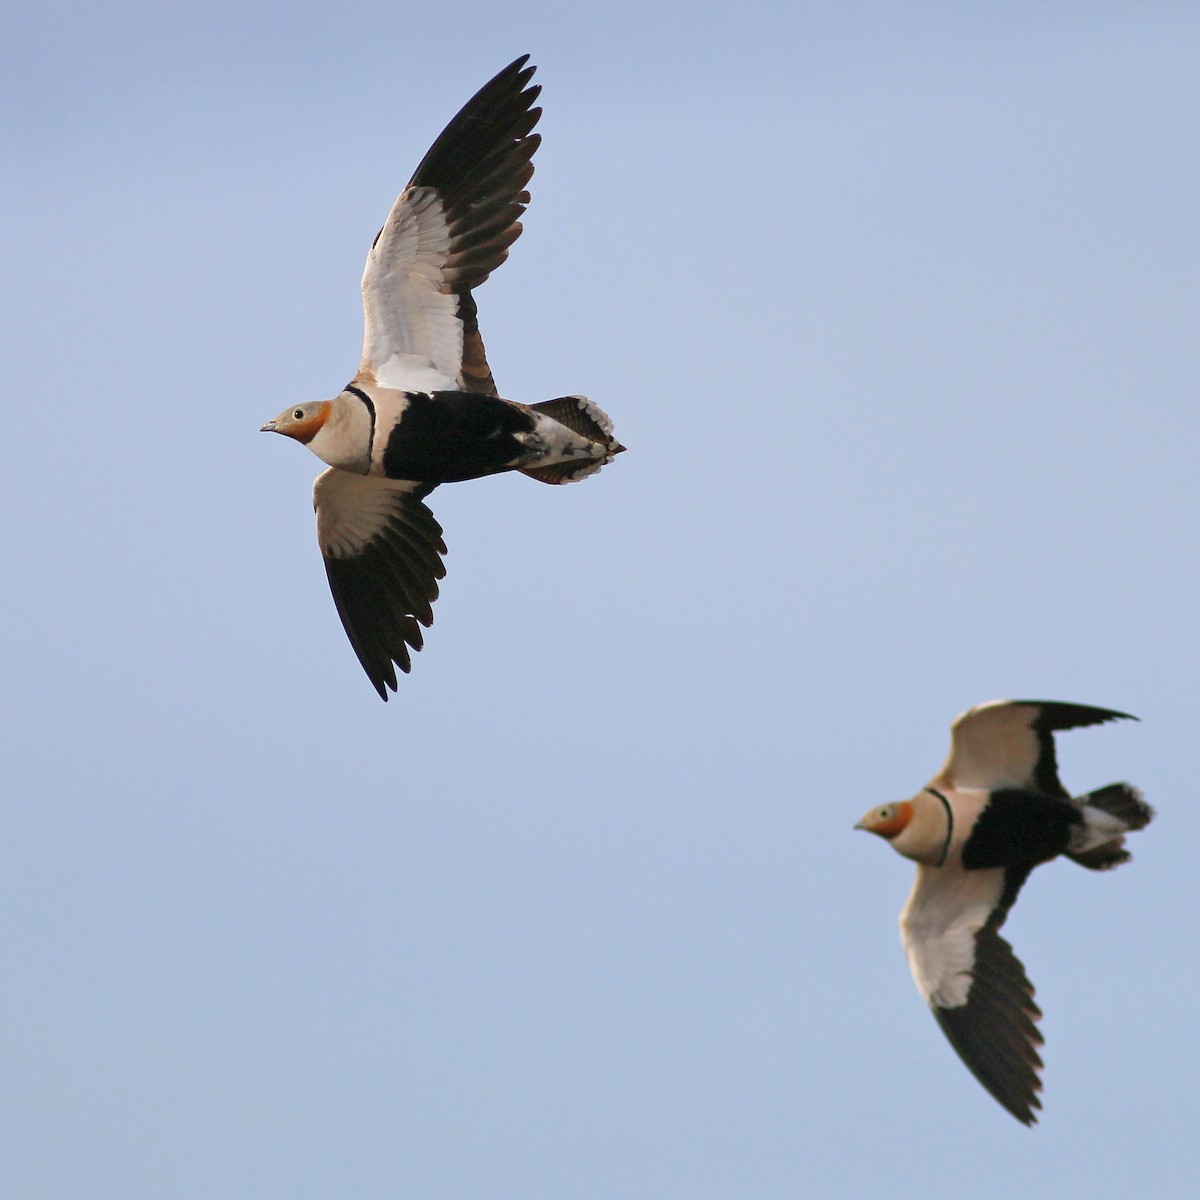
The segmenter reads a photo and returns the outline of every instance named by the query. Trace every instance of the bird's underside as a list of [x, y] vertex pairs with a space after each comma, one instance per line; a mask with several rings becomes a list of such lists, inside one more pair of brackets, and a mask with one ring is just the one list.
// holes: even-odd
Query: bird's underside
[[485, 353], [474, 292], [503, 261], [522, 230], [540, 109], [533, 106], [541, 88], [530, 83], [534, 70], [524, 55], [491, 79], [454, 117], [426, 154], [371, 245], [363, 275], [364, 341], [359, 370], [338, 398], [298, 405], [263, 427], [299, 440], [330, 466], [314, 485], [318, 537], [333, 598], [350, 642], [374, 687], [385, 701], [421, 644], [444, 573], [442, 530], [424, 501], [435, 486], [515, 469], [543, 482], [559, 484], [587, 477], [622, 451], [606, 415], [583, 397], [570, 396], [527, 406], [500, 397]]
[[916, 985], [957, 1054], [988, 1092], [1021, 1123], [1032, 1125], [1041, 1106], [1040, 1012], [1023, 966], [999, 932], [1031, 871], [1061, 855], [1091, 870], [1108, 870], [1128, 860], [1124, 836], [1147, 825], [1154, 814], [1135, 787], [1119, 782], [1073, 798], [1058, 778], [1053, 733], [1128, 717], [1114, 710], [1044, 701], [994, 701], [969, 710], [954, 721], [950, 754], [937, 775], [914, 798], [871, 809], [858, 826], [887, 839], [894, 850], [918, 863], [913, 888], [900, 919], [902, 940]]

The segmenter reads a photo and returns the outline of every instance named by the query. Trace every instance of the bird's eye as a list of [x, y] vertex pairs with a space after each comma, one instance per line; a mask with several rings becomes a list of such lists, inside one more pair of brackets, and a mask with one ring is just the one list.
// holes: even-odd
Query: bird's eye
[[887, 820], [892, 816], [890, 806], [883, 806], [878, 811], [877, 816], [882, 820]]
[[299, 408], [294, 411], [292, 415], [294, 420], [299, 420], [303, 419], [304, 414], [302, 409]]

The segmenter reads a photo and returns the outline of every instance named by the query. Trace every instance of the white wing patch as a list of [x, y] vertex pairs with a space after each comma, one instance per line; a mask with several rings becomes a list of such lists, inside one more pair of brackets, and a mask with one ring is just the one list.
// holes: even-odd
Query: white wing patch
[[361, 369], [371, 374], [383, 386], [414, 390], [454, 389], [462, 365], [463, 331], [458, 315], [458, 297], [447, 288], [444, 273], [452, 242], [440, 195], [435, 188], [409, 187], [397, 199], [374, 246], [369, 252], [362, 280], [365, 327]]
[[966, 1004], [976, 958], [976, 937], [994, 911], [1003, 892], [1005, 875], [1003, 868], [967, 871], [947, 867], [933, 868], [918, 865], [914, 887], [900, 917], [901, 937], [917, 988], [929, 1004], [942, 1008], [954, 1008]]
[[313, 490], [313, 502], [317, 517], [317, 534], [322, 554], [328, 558], [341, 559], [355, 556], [384, 529], [395, 508], [394, 496], [412, 492], [418, 485], [410, 481], [396, 481], [376, 476], [358, 475], [330, 467], [316, 478]]
[[1005, 787], [1027, 786], [1033, 779], [1042, 751], [1039, 736], [1032, 727], [1040, 712], [1036, 706], [1005, 701], [995, 701], [975, 707], [960, 715], [953, 723], [951, 751], [937, 778], [956, 787], [994, 790]]

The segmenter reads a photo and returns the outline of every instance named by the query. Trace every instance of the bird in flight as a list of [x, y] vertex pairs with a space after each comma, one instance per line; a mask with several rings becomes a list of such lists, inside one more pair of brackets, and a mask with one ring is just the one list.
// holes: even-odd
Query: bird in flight
[[1041, 1037], [1034, 1023], [1041, 1016], [1023, 967], [999, 931], [1033, 867], [1062, 855], [1091, 870], [1107, 870], [1129, 860], [1124, 835], [1147, 826], [1155, 813], [1133, 786], [1117, 782], [1073, 799], [1058, 778], [1053, 734], [1058, 731], [1133, 717], [1117, 711], [1058, 702], [997, 700], [974, 707], [953, 721], [950, 753], [938, 774], [913, 799], [885, 804], [869, 811], [856, 826], [884, 838], [898, 853], [917, 862], [915, 884], [900, 917], [901, 937], [917, 987], [956, 1052], [988, 1092], [1019, 1121], [1032, 1126], [1040, 1106]]
[[373, 686], [384, 700], [397, 688], [395, 668], [411, 670], [410, 651], [420, 650], [444, 570], [442, 530], [423, 500], [439, 485], [515, 470], [547, 484], [562, 484], [588, 477], [623, 451], [606, 414], [584, 396], [572, 395], [527, 405], [499, 397], [487, 360], [472, 291], [488, 278], [520, 234], [539, 135], [532, 132], [541, 114], [527, 54], [501, 71], [469, 101], [437, 138], [394, 205], [369, 252], [362, 280], [365, 329], [361, 361], [356, 375], [336, 397], [290, 406], [261, 428], [303, 443], [328, 466], [313, 485], [317, 535], [333, 599], [351, 645]]

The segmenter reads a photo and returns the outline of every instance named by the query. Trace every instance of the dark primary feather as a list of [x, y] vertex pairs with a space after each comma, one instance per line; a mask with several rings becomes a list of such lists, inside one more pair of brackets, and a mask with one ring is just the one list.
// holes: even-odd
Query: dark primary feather
[[468, 101], [437, 138], [414, 173], [408, 187], [432, 187], [439, 193], [452, 241], [444, 270], [448, 287], [457, 294], [478, 286], [507, 257], [508, 249], [523, 230], [519, 220], [530, 198], [525, 188], [533, 174], [531, 159], [541, 141], [532, 131], [542, 111], [531, 107], [541, 88], [527, 85], [536, 68], [526, 66], [527, 54], [505, 68]]
[[525, 54], [513, 61], [479, 89], [461, 108], [430, 147], [414, 172], [410, 185], [430, 186], [445, 190], [464, 175], [464, 164], [470, 164], [470, 173], [478, 173], [479, 163], [484, 162], [502, 136], [522, 137], [532, 129], [540, 115], [540, 109], [530, 110], [541, 89], [538, 85], [526, 86], [537, 68], [528, 65], [529, 55]]
[[1053, 732], [1090, 726], [1120, 719], [1138, 719], [1120, 711], [1062, 702], [1025, 700], [1012, 702], [1024, 706], [1036, 706], [1040, 711], [1032, 726], [1038, 736], [1040, 752], [1034, 775], [1035, 783], [1044, 794], [1068, 798], [1069, 794], [1058, 778]]
[[1036, 1121], [1035, 1111], [1042, 1106], [1037, 1094], [1042, 1088], [1038, 1073], [1043, 1065], [1037, 1051], [1043, 1040], [1034, 1022], [1042, 1015], [1033, 999], [1034, 991], [1010, 945], [997, 931], [1020, 886], [1019, 881], [1007, 900], [977, 936], [973, 977], [966, 1004], [955, 1008], [933, 1008], [934, 1015], [952, 1047], [986, 1090], [1017, 1119], [1028, 1126]]
[[328, 581], [342, 625], [365, 672], [385, 702], [388, 688], [396, 691], [397, 681], [393, 663], [406, 673], [411, 669], [410, 649], [419, 651], [424, 643], [420, 625], [427, 627], [433, 622], [431, 603], [438, 595], [437, 581], [446, 575], [441, 558], [446, 552], [440, 525], [420, 499], [432, 489], [424, 489], [419, 493], [395, 495], [392, 512], [381, 531], [356, 554], [342, 558], [324, 557]]

